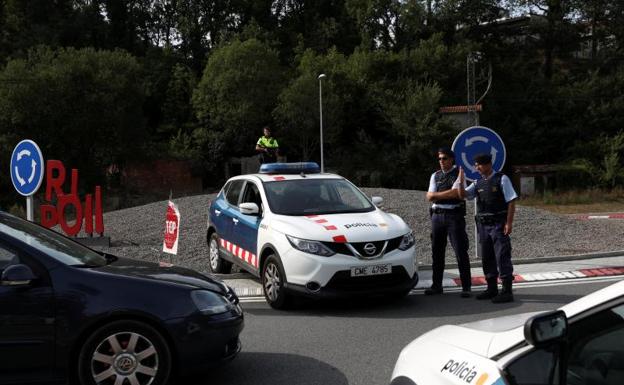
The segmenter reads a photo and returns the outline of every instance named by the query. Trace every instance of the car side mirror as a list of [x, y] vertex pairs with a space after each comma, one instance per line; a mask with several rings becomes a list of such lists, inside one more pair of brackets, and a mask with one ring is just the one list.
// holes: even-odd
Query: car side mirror
[[373, 196], [372, 199], [372, 203], [376, 206], [378, 206], [382, 204], [383, 202], [383, 198], [378, 196]]
[[5, 268], [0, 277], [0, 284], [4, 286], [25, 286], [31, 284], [29, 283], [37, 278], [29, 267], [23, 264], [15, 264]]
[[536, 347], [541, 347], [562, 341], [567, 335], [568, 325], [566, 313], [561, 310], [543, 313], [542, 313], [532, 317], [526, 321], [524, 328], [524, 335], [526, 340], [532, 345]]
[[244, 202], [246, 203], [242, 203], [238, 206], [242, 214], [249, 215], [258, 215], [259, 213], [259, 208], [257, 204], [252, 202]]

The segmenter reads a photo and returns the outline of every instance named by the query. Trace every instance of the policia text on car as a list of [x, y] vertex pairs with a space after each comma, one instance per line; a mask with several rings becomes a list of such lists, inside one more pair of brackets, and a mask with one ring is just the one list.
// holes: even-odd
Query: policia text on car
[[461, 296], [465, 298], [470, 297], [471, 285], [471, 276], [468, 252], [468, 238], [465, 227], [465, 216], [466, 212], [465, 201], [459, 195], [459, 168], [454, 165], [454, 152], [448, 148], [440, 148], [437, 153], [437, 158], [441, 168], [431, 175], [429, 187], [426, 198], [433, 203], [430, 209], [432, 229], [431, 235], [432, 245], [432, 286], [424, 291], [426, 295], [441, 294], [443, 290], [442, 285], [443, 274], [445, 266], [445, 253], [448, 237], [455, 252], [462, 284], [462, 291]]
[[[500, 172], [494, 172], [492, 165], [492, 158], [490, 154], [480, 154], [474, 157], [475, 166], [482, 177], [466, 188], [464, 187], [465, 177], [463, 170], [459, 170], [460, 186], [460, 196], [470, 199], [477, 199], [477, 208], [478, 212], [476, 218], [482, 264], [487, 283], [487, 289], [478, 295], [476, 299], [490, 299], [496, 303], [513, 301], [512, 289], [513, 273], [513, 266], [511, 260], [511, 243], [509, 235], [512, 231], [515, 208], [515, 201], [518, 197], [508, 177]], [[499, 275], [503, 285], [502, 290], [499, 294], [497, 282]]]

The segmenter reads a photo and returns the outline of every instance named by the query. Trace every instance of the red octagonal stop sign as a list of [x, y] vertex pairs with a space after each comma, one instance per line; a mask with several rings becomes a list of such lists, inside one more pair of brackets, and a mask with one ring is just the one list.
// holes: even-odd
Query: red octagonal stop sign
[[177, 206], [173, 202], [169, 201], [166, 215], [165, 230], [163, 246], [163, 252], [165, 252], [173, 254], [177, 254], [179, 233], [179, 229], [180, 215]]

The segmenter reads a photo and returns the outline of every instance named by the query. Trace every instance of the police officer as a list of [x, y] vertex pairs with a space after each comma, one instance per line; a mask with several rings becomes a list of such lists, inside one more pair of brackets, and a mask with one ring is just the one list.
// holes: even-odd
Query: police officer
[[256, 151], [260, 153], [261, 159], [261, 163], [273, 163], [277, 161], [277, 157], [279, 154], [279, 145], [276, 139], [272, 137], [270, 128], [266, 125], [263, 129], [264, 136], [260, 137], [256, 145]]
[[468, 298], [471, 294], [471, 276], [468, 252], [468, 239], [465, 228], [465, 201], [459, 196], [459, 168], [454, 165], [454, 152], [448, 148], [439, 148], [437, 158], [441, 169], [431, 175], [429, 188], [427, 194], [427, 199], [433, 203], [430, 209], [432, 229], [431, 237], [432, 241], [432, 274], [432, 286], [424, 291], [426, 295], [442, 294], [442, 282], [445, 265], [445, 253], [448, 237], [454, 250], [458, 265], [462, 286], [461, 297]]
[[[460, 196], [470, 199], [477, 199], [477, 213], [476, 218], [483, 269], [487, 283], [487, 289], [475, 298], [480, 299], [491, 299], [493, 303], [513, 302], [512, 286], [513, 278], [513, 266], [511, 260], [511, 244], [509, 236], [512, 232], [515, 209], [515, 201], [518, 197], [508, 177], [500, 172], [494, 172], [492, 166], [492, 158], [490, 154], [479, 154], [474, 158], [475, 166], [481, 177], [464, 190], [464, 183], [465, 177], [462, 169], [459, 174], [460, 182]], [[497, 281], [500, 276], [502, 283], [502, 289], [499, 293]]]

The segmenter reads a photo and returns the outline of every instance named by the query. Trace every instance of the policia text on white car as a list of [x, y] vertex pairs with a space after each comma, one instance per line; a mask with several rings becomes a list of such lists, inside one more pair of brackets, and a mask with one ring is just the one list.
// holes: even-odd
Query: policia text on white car
[[460, 384], [483, 385], [619, 385], [624, 383], [624, 292], [624, 281], [620, 281], [550, 312], [517, 314], [459, 325], [444, 325], [424, 334], [407, 345], [399, 355], [390, 381], [390, 385], [410, 385], [419, 384], [442, 385]]

